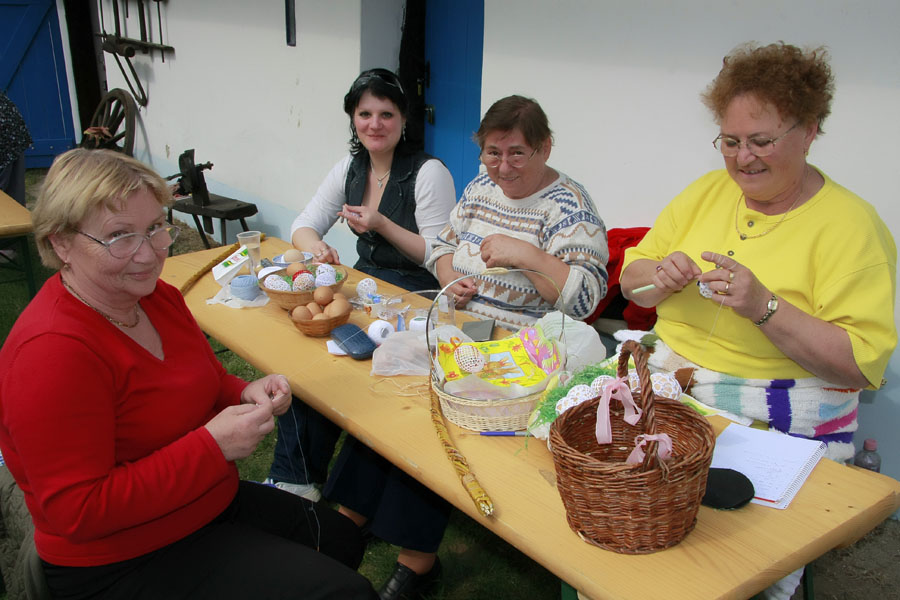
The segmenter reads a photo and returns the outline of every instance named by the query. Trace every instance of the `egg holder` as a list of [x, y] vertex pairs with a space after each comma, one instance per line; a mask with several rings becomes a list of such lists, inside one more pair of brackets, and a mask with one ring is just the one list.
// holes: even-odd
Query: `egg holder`
[[[261, 285], [260, 287], [270, 300], [285, 310], [290, 311], [297, 306], [301, 305], [305, 305], [314, 300], [314, 290], [298, 291], [290, 291], [274, 290]], [[340, 279], [335, 283], [328, 286], [335, 292], [339, 291], [346, 281], [349, 275], [347, 269], [341, 265], [332, 265]], [[271, 274], [284, 276], [287, 269], [282, 269]]]

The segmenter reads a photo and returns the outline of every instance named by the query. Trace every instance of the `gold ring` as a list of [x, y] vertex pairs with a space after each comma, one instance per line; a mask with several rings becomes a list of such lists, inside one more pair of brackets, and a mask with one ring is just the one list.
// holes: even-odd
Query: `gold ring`
[[729, 282], [726, 282], [724, 293], [727, 294], [729, 293], [730, 284], [730, 280]]
[[735, 275], [733, 271], [732, 271], [730, 271], [729, 278], [729, 282], [734, 280]]

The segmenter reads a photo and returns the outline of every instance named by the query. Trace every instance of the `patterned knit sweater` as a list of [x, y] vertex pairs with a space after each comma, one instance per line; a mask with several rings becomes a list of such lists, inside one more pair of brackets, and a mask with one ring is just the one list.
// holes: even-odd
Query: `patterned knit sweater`
[[546, 312], [557, 309], [577, 319], [587, 318], [607, 292], [607, 274], [605, 266], [608, 259], [606, 228], [586, 190], [562, 172], [553, 183], [531, 196], [515, 200], [509, 199], [486, 173], [481, 173], [468, 184], [447, 225], [438, 237], [426, 266], [433, 274], [438, 257], [453, 254], [453, 268], [462, 274], [475, 275], [486, 269], [480, 250], [482, 240], [492, 234], [502, 233], [532, 244], [569, 265], [570, 272], [555, 306], [543, 299], [529, 279], [522, 273], [476, 277], [477, 293], [464, 309], [481, 317], [496, 319], [499, 324], [516, 329], [532, 323]]

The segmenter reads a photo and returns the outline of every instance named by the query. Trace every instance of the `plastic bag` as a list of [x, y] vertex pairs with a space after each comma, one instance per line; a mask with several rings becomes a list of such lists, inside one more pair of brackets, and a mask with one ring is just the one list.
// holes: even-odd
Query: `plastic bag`
[[562, 313], [557, 311], [544, 315], [534, 325], [539, 326], [547, 337], [559, 339], [561, 330], [564, 331], [563, 340], [566, 359], [566, 370], [573, 373], [579, 371], [585, 366], [600, 363], [606, 358], [606, 349], [602, 342], [598, 333], [592, 326], [567, 316], [563, 317]]
[[426, 345], [425, 331], [411, 331], [407, 330], [391, 333], [373, 353], [371, 375], [429, 375], [431, 367], [431, 362]]
[[[425, 331], [417, 331], [405, 330], [390, 334], [373, 353], [371, 375], [429, 375], [432, 367], [432, 362], [428, 351]], [[471, 341], [458, 327], [447, 325], [443, 325], [434, 329], [431, 334], [431, 340], [433, 344], [438, 336], [456, 336]]]

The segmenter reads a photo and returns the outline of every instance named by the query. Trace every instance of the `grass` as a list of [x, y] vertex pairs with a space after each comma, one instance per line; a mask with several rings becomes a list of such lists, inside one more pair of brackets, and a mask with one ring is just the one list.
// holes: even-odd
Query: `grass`
[[[444, 566], [444, 575], [441, 587], [434, 596], [435, 600], [464, 600], [488, 598], [495, 600], [542, 600], [560, 597], [560, 584], [556, 577], [513, 547], [459, 511], [454, 510], [438, 553]], [[5, 340], [17, 317], [29, 301], [25, 281], [11, 281], [21, 275], [0, 268], [0, 342]], [[391, 573], [398, 549], [380, 540], [374, 540], [369, 545], [360, 571], [378, 588]], [[276, 438], [273, 432], [262, 442], [251, 456], [237, 463], [242, 479], [261, 481], [267, 476]], [[210, 341], [227, 371], [248, 380], [260, 377], [262, 373], [214, 340]], [[182, 233], [173, 252], [180, 253], [203, 249], [198, 234], [192, 227], [182, 223]], [[33, 266], [38, 288], [54, 273], [41, 265], [33, 241], [29, 237]], [[30, 207], [45, 171], [33, 170], [27, 173]], [[0, 600], [6, 600], [5, 593], [0, 592]]]

